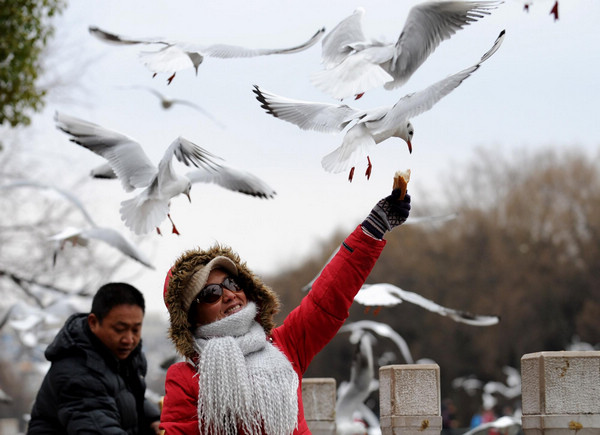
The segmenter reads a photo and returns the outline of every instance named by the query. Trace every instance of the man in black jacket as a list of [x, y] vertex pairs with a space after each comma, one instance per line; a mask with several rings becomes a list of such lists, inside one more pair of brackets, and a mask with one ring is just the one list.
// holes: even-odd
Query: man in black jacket
[[46, 358], [51, 362], [51, 366], [43, 381], [32, 410], [27, 434], [123, 434], [134, 435], [157, 434], [160, 416], [159, 408], [144, 398], [146, 386], [144, 377], [147, 371], [147, 362], [141, 350], [141, 335], [145, 306], [143, 295], [136, 288], [124, 283], [110, 283], [100, 287], [93, 300], [90, 314], [75, 314], [70, 317], [45, 352]]

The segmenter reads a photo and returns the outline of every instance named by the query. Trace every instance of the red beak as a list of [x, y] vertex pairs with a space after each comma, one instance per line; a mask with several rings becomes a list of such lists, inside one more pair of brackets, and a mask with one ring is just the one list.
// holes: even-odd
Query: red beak
[[407, 142], [406, 140], [409, 152], [410, 153], [412, 153], [412, 145], [410, 140], [408, 140]]

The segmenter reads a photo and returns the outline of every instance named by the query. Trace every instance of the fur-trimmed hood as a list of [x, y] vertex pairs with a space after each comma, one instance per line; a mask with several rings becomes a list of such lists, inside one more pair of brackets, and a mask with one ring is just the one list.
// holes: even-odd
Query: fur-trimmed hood
[[257, 321], [261, 324], [268, 335], [275, 326], [274, 317], [279, 309], [279, 301], [276, 293], [263, 283], [261, 279], [253, 273], [230, 247], [216, 245], [207, 250], [195, 249], [184, 252], [177, 260], [170, 270], [165, 281], [164, 299], [169, 312], [170, 320], [169, 336], [177, 351], [183, 356], [193, 361], [198, 356], [194, 346], [194, 338], [188, 318], [188, 313], [184, 306], [184, 296], [194, 273], [200, 269], [214, 258], [220, 256], [225, 256], [234, 262], [238, 271], [235, 281], [244, 291], [248, 299], [256, 303], [258, 310]]

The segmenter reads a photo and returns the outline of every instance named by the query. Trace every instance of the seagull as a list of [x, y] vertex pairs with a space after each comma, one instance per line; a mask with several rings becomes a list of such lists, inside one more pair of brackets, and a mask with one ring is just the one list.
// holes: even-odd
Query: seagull
[[[58, 128], [71, 136], [70, 140], [107, 159], [113, 173], [120, 181], [125, 191], [130, 192], [137, 188], [144, 188], [137, 196], [121, 202], [121, 218], [130, 229], [137, 234], [145, 234], [156, 228], [160, 235], [159, 225], [166, 217], [171, 221], [173, 234], [180, 234], [169, 214], [170, 199], [184, 193], [191, 202], [190, 191], [193, 182], [211, 182], [234, 191], [261, 198], [271, 198], [276, 194], [274, 190], [255, 176], [245, 171], [229, 168], [217, 163], [213, 160], [216, 156], [186, 139], [182, 137], [175, 139], [167, 149], [157, 167], [153, 165], [138, 142], [122, 134], [83, 120], [56, 112], [55, 119]], [[172, 164], [173, 157], [188, 166], [192, 165], [199, 168], [184, 175], [176, 174]]]
[[473, 375], [458, 377], [452, 380], [451, 384], [452, 388], [457, 390], [462, 389], [470, 396], [474, 396], [478, 390], [482, 390], [484, 383]]
[[389, 90], [402, 86], [433, 52], [441, 42], [449, 38], [465, 26], [489, 14], [491, 9], [495, 9], [502, 1], [432, 1], [422, 3], [411, 8], [403, 28], [396, 42], [390, 43], [367, 39], [364, 35], [361, 23], [366, 10], [360, 6], [351, 15], [343, 20], [322, 39], [322, 62], [325, 68], [311, 76], [312, 83], [319, 89], [337, 99], [342, 99], [354, 95], [357, 100], [368, 90], [382, 86]]
[[366, 429], [363, 423], [355, 421], [355, 413], [360, 410], [364, 403], [371, 393], [379, 388], [378, 382], [375, 378], [374, 360], [372, 347], [376, 340], [370, 332], [362, 331], [358, 334], [357, 340], [354, 341], [355, 349], [352, 360], [350, 377], [349, 381], [341, 382], [337, 392], [336, 409], [336, 425], [338, 434], [349, 434], [366, 433]]
[[499, 323], [499, 317], [490, 315], [480, 315], [472, 314], [468, 312], [444, 307], [416, 293], [404, 290], [392, 284], [386, 283], [379, 283], [377, 284], [364, 284], [355, 297], [354, 301], [362, 305], [370, 307], [394, 306], [403, 302], [408, 302], [419, 306], [427, 310], [450, 318], [459, 323], [463, 323], [474, 326], [491, 326]]
[[218, 121], [208, 112], [200, 106], [190, 101], [184, 99], [172, 98], [169, 97], [150, 87], [144, 86], [130, 86], [129, 89], [133, 89], [142, 90], [146, 91], [152, 94], [159, 99], [161, 107], [167, 111], [175, 105], [182, 105], [190, 107], [198, 111], [210, 119], [216, 124], [222, 128], [224, 127], [223, 124]]
[[13, 398], [9, 395], [1, 388], [0, 389], [0, 403], [3, 404], [9, 404], [13, 403]]
[[7, 324], [16, 334], [17, 338], [22, 346], [35, 354], [37, 353], [42, 354], [45, 348], [54, 338], [59, 329], [67, 318], [72, 314], [86, 311], [86, 306], [89, 307], [90, 297], [86, 298], [76, 295], [61, 295], [46, 306], [40, 307], [30, 305], [22, 301], [18, 301], [12, 304], [7, 314]]
[[463, 434], [465, 435], [488, 434], [489, 429], [495, 429], [502, 435], [516, 435], [520, 433], [522, 425], [521, 420], [517, 418], [509, 416], [503, 416], [491, 422], [484, 423]]
[[120, 45], [131, 45], [142, 44], [163, 45], [156, 51], [141, 51], [140, 57], [145, 66], [153, 72], [155, 77], [158, 73], [166, 73], [171, 74], [167, 80], [169, 85], [178, 71], [188, 68], [193, 67], [197, 75], [199, 65], [203, 62], [204, 57], [213, 57], [225, 59], [232, 58], [244, 58], [280, 54], [289, 54], [303, 51], [316, 44], [325, 32], [325, 28], [321, 28], [307, 41], [294, 47], [275, 49], [255, 49], [223, 44], [208, 45], [155, 38], [131, 38], [122, 36], [102, 30], [95, 26], [89, 26], [89, 32], [94, 36], [105, 42]]
[[521, 386], [521, 376], [519, 370], [513, 367], [505, 366], [502, 371], [507, 375], [506, 383], [495, 381], [488, 381], [483, 386], [483, 392], [485, 395], [492, 396], [495, 394], [499, 394], [508, 399], [512, 399], [520, 396], [522, 391]]
[[382, 337], [390, 339], [398, 348], [406, 364], [413, 364], [414, 360], [407, 344], [403, 337], [387, 324], [369, 320], [362, 320], [345, 324], [340, 328], [339, 333], [350, 332], [351, 334], [350, 341], [355, 344], [364, 332], [372, 332]]
[[56, 260], [59, 250], [63, 249], [68, 241], [73, 245], [87, 246], [90, 240], [99, 240], [117, 249], [126, 255], [151, 269], [155, 269], [149, 258], [143, 252], [114, 228], [98, 226], [82, 203], [75, 195], [65, 190], [52, 185], [30, 180], [19, 180], [2, 186], [0, 186], [0, 189], [22, 187], [33, 187], [43, 189], [50, 189], [55, 191], [71, 202], [74, 206], [78, 208], [90, 226], [86, 228], [79, 228], [69, 227], [54, 235], [49, 237], [49, 240], [53, 242], [55, 247], [53, 257], [53, 263], [56, 264]]
[[392, 106], [363, 110], [356, 109], [344, 104], [318, 103], [291, 99], [273, 94], [254, 85], [254, 92], [263, 109], [273, 116], [294, 124], [302, 129], [324, 132], [339, 132], [350, 126], [346, 132], [341, 145], [322, 159], [322, 167], [329, 172], [337, 173], [350, 169], [348, 180], [352, 181], [355, 167], [359, 159], [367, 156], [368, 167], [365, 173], [367, 180], [371, 174], [372, 166], [369, 155], [374, 145], [393, 137], [401, 138], [407, 143], [409, 152], [412, 152], [412, 138], [415, 131], [409, 119], [430, 109], [440, 100], [456, 88], [498, 50], [503, 41], [505, 34], [504, 29], [495, 41], [491, 49], [485, 53], [477, 63], [434, 84], [419, 92], [406, 95]]

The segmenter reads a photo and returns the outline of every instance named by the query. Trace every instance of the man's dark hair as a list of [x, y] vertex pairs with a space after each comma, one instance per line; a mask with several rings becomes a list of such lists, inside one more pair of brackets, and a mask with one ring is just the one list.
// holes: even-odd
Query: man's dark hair
[[145, 313], [145, 303], [144, 298], [141, 292], [130, 284], [116, 282], [118, 283], [109, 283], [101, 286], [93, 298], [91, 311], [97, 318], [101, 322], [106, 315], [116, 306], [121, 305], [138, 305]]

